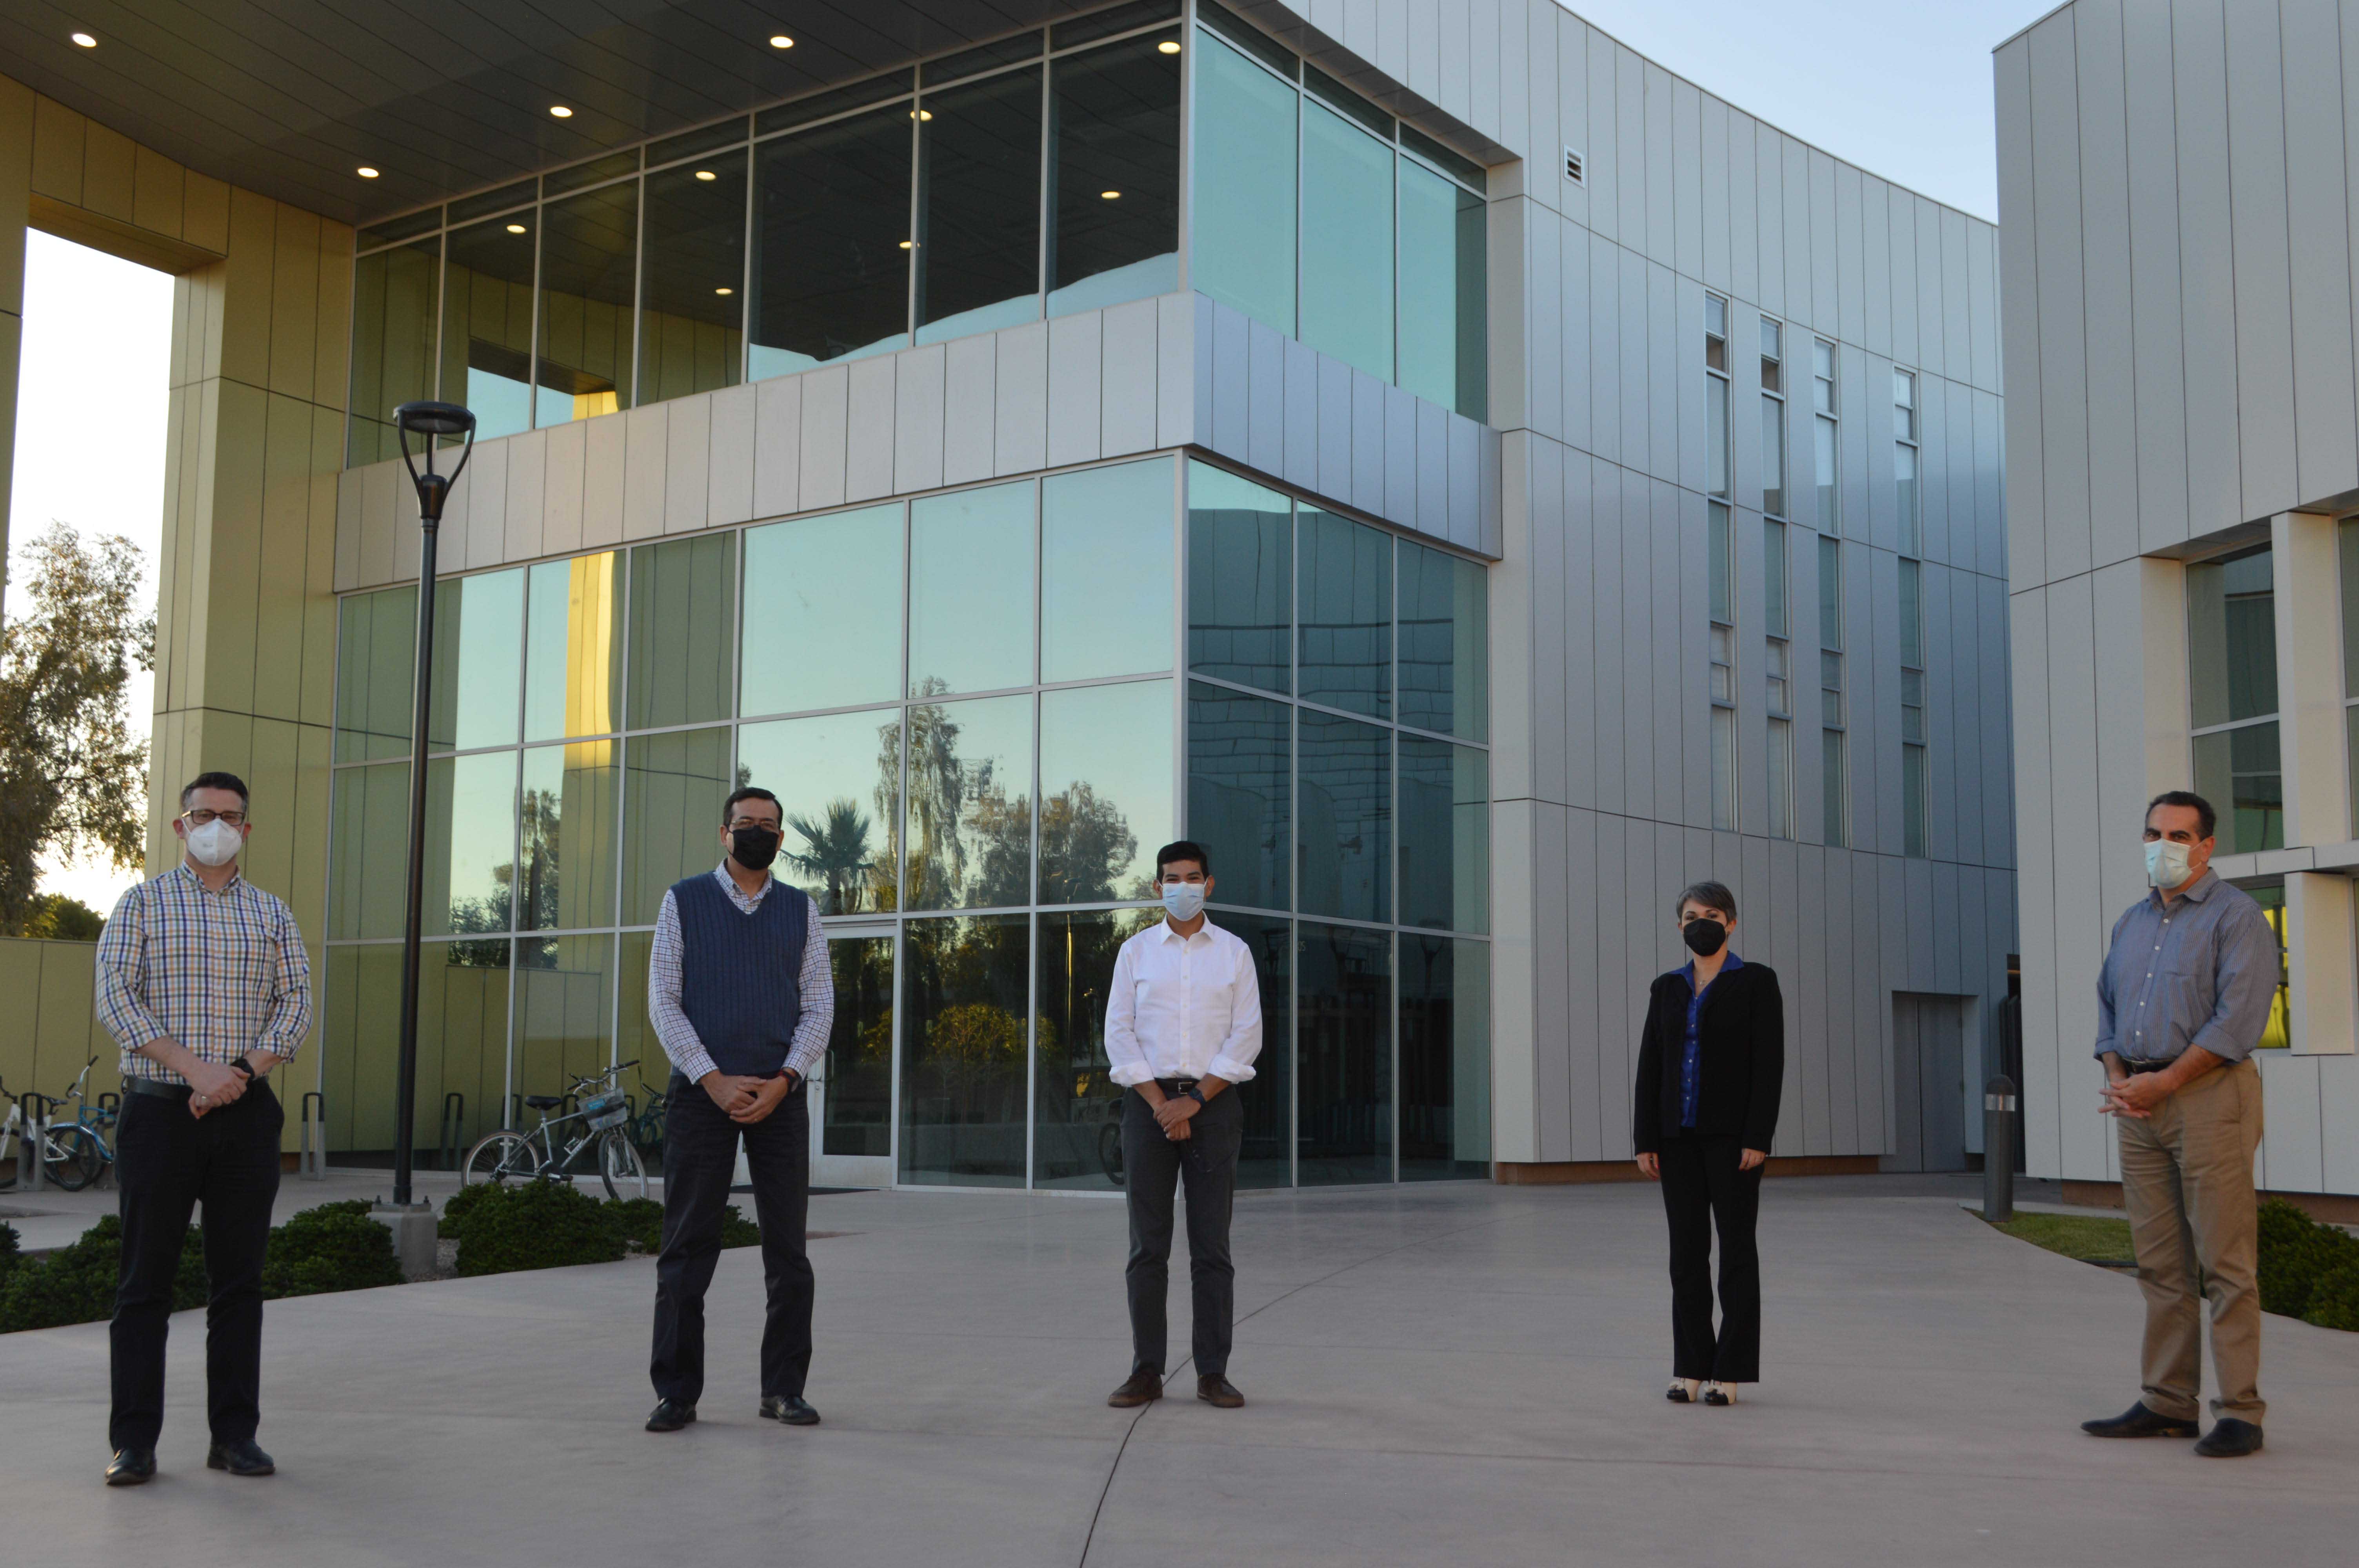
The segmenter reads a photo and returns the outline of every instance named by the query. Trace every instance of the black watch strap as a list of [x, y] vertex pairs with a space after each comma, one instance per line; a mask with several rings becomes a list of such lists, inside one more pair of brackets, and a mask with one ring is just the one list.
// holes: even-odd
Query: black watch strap
[[231, 1069], [239, 1073], [250, 1082], [255, 1076], [252, 1066], [243, 1055], [233, 1060], [229, 1065]]
[[1201, 1107], [1208, 1103], [1206, 1098], [1200, 1087], [1192, 1086], [1184, 1091], [1186, 1096], [1192, 1098]]

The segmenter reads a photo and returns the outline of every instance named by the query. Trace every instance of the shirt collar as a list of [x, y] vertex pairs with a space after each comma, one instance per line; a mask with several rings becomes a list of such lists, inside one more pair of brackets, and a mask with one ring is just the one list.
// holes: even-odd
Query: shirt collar
[[[2181, 899], [2201, 903], [2221, 885], [2215, 872], [2207, 866], [2204, 871], [2176, 896]], [[2169, 907], [2161, 889], [2149, 889], [2149, 897], [2158, 907]]]
[[[1745, 967], [1742, 959], [1732, 947], [1720, 973], [1723, 975], [1740, 969]], [[1694, 960], [1690, 959], [1682, 969], [1691, 992], [1695, 990], [1696, 973]]]
[[[160, 880], [178, 877], [200, 892], [212, 892], [184, 859]], [[245, 883], [241, 868], [234, 871], [220, 891], [220, 894], [227, 894], [240, 889]]]
[[[1194, 937], [1181, 937], [1167, 916], [1158, 921], [1154, 931], [1167, 942], [1190, 942]], [[1208, 917], [1194, 935], [1210, 940], [1209, 934], [1214, 927]]]
[[757, 900], [766, 895], [775, 879], [766, 869], [763, 872], [763, 882], [752, 894], [743, 894], [729, 870], [729, 860], [725, 858], [716, 865], [714, 876], [726, 891]]

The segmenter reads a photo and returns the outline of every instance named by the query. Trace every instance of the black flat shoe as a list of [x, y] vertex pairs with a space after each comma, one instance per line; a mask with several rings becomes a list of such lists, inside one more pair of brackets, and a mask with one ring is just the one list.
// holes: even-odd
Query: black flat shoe
[[653, 1433], [677, 1432], [698, 1420], [694, 1404], [666, 1399], [659, 1401], [646, 1422], [645, 1430]]
[[788, 1425], [808, 1426], [820, 1424], [820, 1414], [800, 1396], [764, 1396], [758, 1412], [762, 1419], [776, 1420]]
[[1241, 1408], [1245, 1402], [1243, 1396], [1223, 1374], [1200, 1375], [1198, 1398], [1220, 1409]]
[[2088, 1421], [2082, 1423], [2082, 1431], [2093, 1436], [2107, 1438], [2140, 1438], [2154, 1437], [2195, 1438], [2200, 1431], [2194, 1422], [2165, 1417], [2153, 1411], [2140, 1401], [2118, 1417]]
[[1700, 1383], [1696, 1379], [1674, 1379], [1666, 1390], [1665, 1398], [1670, 1402], [1680, 1404], [1689, 1404], [1696, 1401]]
[[275, 1461], [252, 1440], [244, 1440], [231, 1443], [214, 1443], [210, 1448], [206, 1462], [208, 1468], [226, 1471], [234, 1476], [248, 1477], [266, 1476], [275, 1474]]
[[2243, 1457], [2257, 1452], [2263, 1447], [2263, 1432], [2261, 1426], [2234, 1418], [2223, 1418], [2194, 1445], [2194, 1453], [2204, 1457]]
[[1162, 1381], [1158, 1373], [1147, 1370], [1135, 1371], [1116, 1390], [1108, 1397], [1107, 1403], [1114, 1408], [1135, 1408], [1162, 1398]]
[[1716, 1381], [1710, 1381], [1705, 1384], [1701, 1397], [1702, 1403], [1708, 1406], [1727, 1407], [1736, 1404], [1735, 1385]]
[[156, 1475], [156, 1456], [154, 1448], [127, 1447], [115, 1452], [104, 1473], [104, 1483], [110, 1487], [127, 1487], [144, 1484]]

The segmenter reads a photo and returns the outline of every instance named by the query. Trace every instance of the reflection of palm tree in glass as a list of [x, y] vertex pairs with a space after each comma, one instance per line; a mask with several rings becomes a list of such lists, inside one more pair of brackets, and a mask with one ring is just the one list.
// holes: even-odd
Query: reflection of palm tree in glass
[[521, 855], [524, 870], [522, 905], [525, 925], [531, 929], [555, 928], [564, 924], [559, 917], [560, 873], [559, 837], [561, 816], [560, 800], [553, 791], [527, 789], [522, 795]]
[[799, 870], [825, 881], [826, 893], [822, 914], [836, 914], [859, 912], [864, 908], [861, 887], [871, 860], [869, 846], [870, 821], [851, 799], [839, 799], [827, 804], [818, 823], [799, 815], [788, 816], [786, 825], [804, 839], [805, 849], [788, 852], [787, 859]]

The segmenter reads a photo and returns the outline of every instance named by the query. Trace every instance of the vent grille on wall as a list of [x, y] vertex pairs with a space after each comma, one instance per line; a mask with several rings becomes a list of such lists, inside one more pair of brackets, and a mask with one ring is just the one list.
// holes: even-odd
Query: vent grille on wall
[[1569, 146], [1564, 149], [1564, 176], [1567, 180], [1576, 185], [1584, 185], [1584, 157], [1581, 150]]

